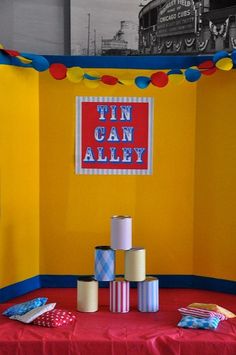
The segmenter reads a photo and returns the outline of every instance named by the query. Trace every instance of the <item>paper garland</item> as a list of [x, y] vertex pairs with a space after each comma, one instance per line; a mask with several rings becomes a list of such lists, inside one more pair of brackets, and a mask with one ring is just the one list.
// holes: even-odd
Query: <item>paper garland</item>
[[50, 75], [57, 80], [62, 80], [66, 78], [73, 83], [82, 83], [89, 88], [97, 88], [101, 83], [105, 85], [112, 86], [118, 85], [129, 86], [136, 85], [138, 88], [143, 89], [147, 88], [150, 84], [158, 88], [165, 88], [169, 83], [178, 85], [185, 81], [192, 83], [197, 82], [201, 77], [203, 75], [209, 76], [214, 74], [217, 70], [230, 71], [236, 64], [236, 49], [230, 54], [225, 51], [218, 52], [214, 55], [212, 60], [203, 61], [202, 63], [195, 67], [191, 67], [183, 70], [176, 69], [172, 69], [168, 71], [157, 71], [151, 74], [151, 76], [138, 76], [135, 78], [130, 77], [130, 74], [124, 75], [124, 74], [119, 78], [115, 76], [104, 74], [102, 75], [92, 70], [85, 73], [83, 69], [77, 66], [67, 68], [63, 63], [55, 63], [49, 64], [48, 60], [44, 57], [36, 54], [21, 53], [15, 50], [5, 49], [0, 43], [0, 51], [6, 57], [8, 65], [17, 65], [18, 62], [22, 63], [24, 67], [30, 67], [40, 72], [42, 71], [49, 70]]

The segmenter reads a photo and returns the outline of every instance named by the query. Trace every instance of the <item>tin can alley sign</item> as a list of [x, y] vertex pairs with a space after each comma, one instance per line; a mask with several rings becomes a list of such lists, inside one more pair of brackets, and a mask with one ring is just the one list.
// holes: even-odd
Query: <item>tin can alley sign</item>
[[113, 174], [130, 175], [147, 175], [152, 174], [152, 139], [153, 117], [153, 102], [152, 98], [138, 97], [140, 98], [128, 97], [77, 97], [76, 104], [77, 117], [76, 122], [76, 174], [105, 174], [109, 175]]

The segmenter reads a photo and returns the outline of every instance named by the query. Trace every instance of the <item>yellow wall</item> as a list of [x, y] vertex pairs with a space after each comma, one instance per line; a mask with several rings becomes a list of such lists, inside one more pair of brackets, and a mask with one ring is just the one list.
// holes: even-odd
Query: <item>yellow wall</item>
[[235, 105], [236, 83], [236, 71], [228, 73], [219, 72], [211, 78], [204, 78], [198, 83], [197, 98], [196, 148], [195, 204], [194, 252], [194, 274], [226, 279], [231, 280], [236, 280], [236, 265], [235, 261], [236, 245], [236, 132]]
[[0, 101], [1, 106], [0, 123], [0, 176], [1, 180], [0, 201], [0, 288], [39, 274], [39, 141], [38, 118], [38, 76], [37, 71], [0, 65], [0, 90], [1, 94]]
[[[84, 274], [93, 273], [94, 261], [94, 246], [99, 245], [110, 245], [110, 216], [117, 214], [130, 214], [133, 218], [133, 237], [134, 245], [147, 247], [147, 272], [165, 274], [192, 274], [193, 246], [193, 201], [194, 169], [196, 86], [186, 83], [177, 87], [169, 85], [166, 89], [151, 88], [143, 91], [134, 87], [114, 86], [116, 87], [101, 86], [99, 90], [86, 89], [83, 85], [71, 83], [65, 80], [60, 82], [52, 79], [47, 72], [40, 74], [40, 223], [41, 230], [40, 269], [41, 274]], [[154, 141], [154, 172], [152, 176], [98, 176], [74, 175], [75, 129], [75, 97], [80, 95], [109, 96], [153, 96], [155, 100]], [[120, 254], [117, 271], [123, 274], [122, 259]], [[132, 75], [144, 75], [144, 71], [138, 72], [133, 71]], [[118, 74], [123, 75], [122, 69]]]

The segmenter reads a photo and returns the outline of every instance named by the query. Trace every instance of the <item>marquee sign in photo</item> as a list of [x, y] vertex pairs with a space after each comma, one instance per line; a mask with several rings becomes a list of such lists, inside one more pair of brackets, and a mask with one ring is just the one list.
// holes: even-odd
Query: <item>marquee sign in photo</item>
[[181, 35], [184, 33], [196, 33], [196, 12], [195, 5], [193, 0], [168, 0], [160, 11], [158, 15], [157, 24], [157, 37], [165, 37], [169, 35]]
[[153, 120], [153, 99], [144, 97], [77, 97], [76, 104], [76, 174], [96, 174], [147, 175], [152, 174], [152, 142]]

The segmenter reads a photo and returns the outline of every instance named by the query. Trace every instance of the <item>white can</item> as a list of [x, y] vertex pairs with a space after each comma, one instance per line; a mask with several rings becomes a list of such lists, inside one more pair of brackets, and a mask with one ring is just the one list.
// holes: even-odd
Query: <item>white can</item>
[[113, 216], [111, 219], [111, 248], [115, 250], [128, 250], [132, 248], [132, 218], [129, 216]]

